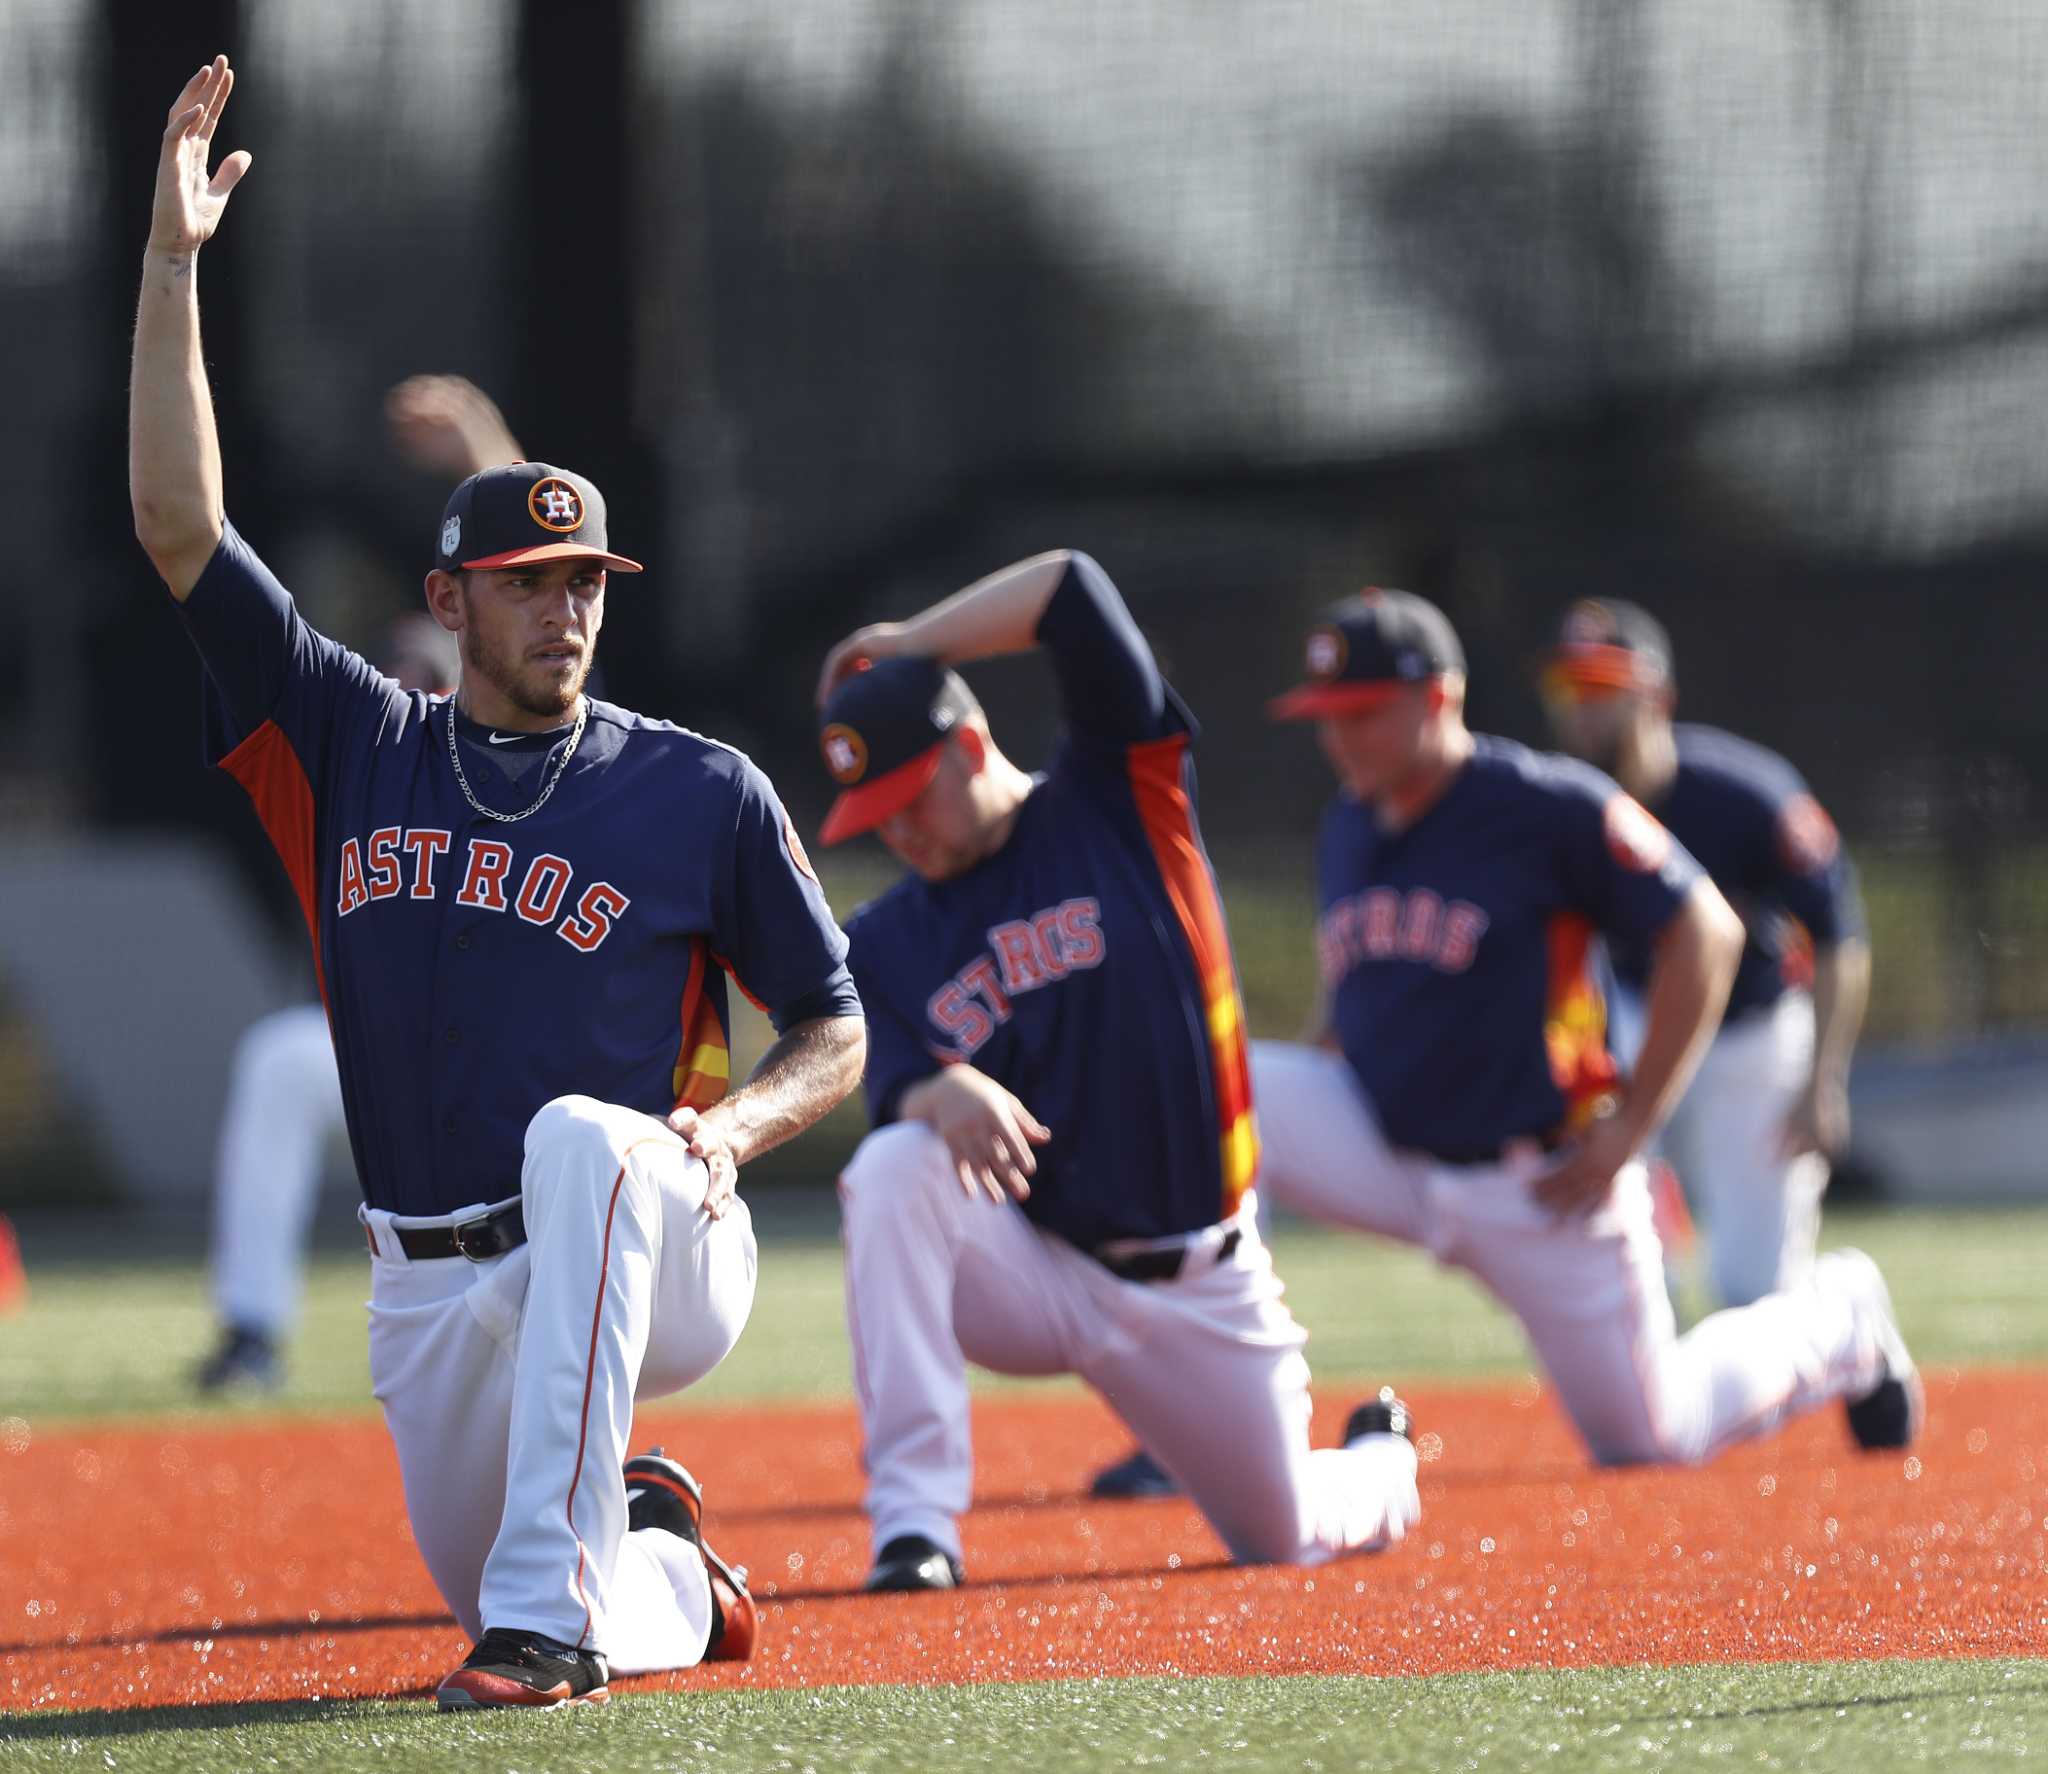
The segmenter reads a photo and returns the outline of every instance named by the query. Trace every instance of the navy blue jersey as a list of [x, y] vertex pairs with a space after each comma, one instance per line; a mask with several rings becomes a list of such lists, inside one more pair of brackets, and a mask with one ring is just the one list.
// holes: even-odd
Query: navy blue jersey
[[1391, 1143], [1460, 1159], [1483, 1158], [1512, 1138], [1549, 1136], [1572, 1127], [1615, 1082], [1602, 1002], [1592, 965], [1597, 934], [1649, 942], [1675, 913], [1700, 871], [1660, 825], [1608, 778], [1588, 766], [1489, 736], [1475, 736], [1476, 750], [1439, 799], [1409, 827], [1388, 834], [1370, 804], [1340, 796], [1325, 815], [1319, 843], [1319, 962], [1341, 1048], [1364, 1085]]
[[1114, 587], [1093, 561], [1077, 555], [1042, 617], [1039, 633], [1061, 690], [1065, 729], [1051, 765], [1026, 799], [1004, 847], [958, 877], [936, 884], [910, 876], [849, 920], [853, 972], [869, 1019], [868, 1103], [877, 1126], [895, 1119], [904, 1089], [948, 1063], [968, 1062], [1006, 1086], [1052, 1131], [1022, 1211], [1084, 1250], [1118, 1238], [1173, 1236], [1230, 1216], [1251, 1184], [1258, 1157], [1241, 1002], [1216, 887], [1195, 819], [1191, 718], [1168, 688]]
[[[769, 781], [741, 754], [685, 730], [592, 699], [582, 740], [544, 808], [511, 824], [479, 817], [462, 794], [449, 754], [450, 699], [407, 692], [304, 622], [284, 589], [231, 527], [180, 612], [207, 668], [207, 755], [243, 785], [285, 863], [313, 936], [359, 1178], [371, 1206], [426, 1216], [518, 1193], [527, 1120], [553, 1096], [579, 1092], [656, 1115], [717, 1100], [728, 1086], [726, 970], [770, 1008], [858, 1007], [843, 969], [845, 945]], [[477, 797], [512, 814], [536, 797], [540, 771], [512, 783], [472, 764], [465, 768]]]
[[[1678, 764], [1675, 778], [1651, 809], [1697, 859], [1744, 921], [1748, 937], [1724, 1016], [1730, 1021], [1775, 1003], [1790, 984], [1804, 983], [1810, 972], [1811, 946], [1827, 947], [1863, 931], [1863, 915], [1855, 878], [1832, 822], [1791, 763], [1766, 748], [1710, 726], [1688, 724], [1675, 727]], [[1649, 953], [1641, 943], [1615, 942], [1611, 953], [1617, 979], [1639, 991], [1647, 978]]]

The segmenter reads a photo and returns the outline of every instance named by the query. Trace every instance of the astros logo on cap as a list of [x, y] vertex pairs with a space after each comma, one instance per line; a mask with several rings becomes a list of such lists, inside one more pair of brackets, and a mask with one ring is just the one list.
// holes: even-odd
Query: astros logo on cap
[[842, 723], [834, 723], [825, 727], [820, 736], [821, 748], [827, 767], [835, 779], [844, 786], [851, 786], [859, 782], [865, 773], [868, 762], [868, 747], [858, 732]]
[[1348, 644], [1342, 630], [1331, 625], [1312, 630], [1306, 640], [1306, 669], [1312, 678], [1322, 679], [1333, 678], [1341, 672], [1348, 656]]
[[556, 532], [571, 532], [581, 528], [585, 516], [583, 499], [575, 487], [559, 477], [548, 477], [536, 482], [530, 490], [528, 498], [529, 511], [536, 522], [544, 528]]

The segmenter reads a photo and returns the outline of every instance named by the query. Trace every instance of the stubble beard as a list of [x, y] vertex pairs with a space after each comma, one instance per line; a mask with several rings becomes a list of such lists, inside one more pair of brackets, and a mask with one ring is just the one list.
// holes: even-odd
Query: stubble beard
[[506, 657], [487, 641], [474, 620], [467, 622], [460, 636], [464, 671], [484, 681], [521, 711], [541, 719], [558, 719], [567, 715], [582, 691], [592, 662], [588, 647], [580, 654], [573, 675], [566, 680], [535, 675], [523, 662]]

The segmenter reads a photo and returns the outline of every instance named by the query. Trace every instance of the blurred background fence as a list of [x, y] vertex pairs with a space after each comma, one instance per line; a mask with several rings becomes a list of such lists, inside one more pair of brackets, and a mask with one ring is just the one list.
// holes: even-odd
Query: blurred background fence
[[[611, 600], [603, 667], [608, 695], [739, 742], [769, 766], [806, 824], [827, 798], [811, 749], [807, 689], [829, 640], [1038, 547], [1085, 546], [1117, 577], [1203, 719], [1206, 826], [1241, 929], [1255, 1012], [1279, 1023], [1307, 969], [1305, 850], [1326, 779], [1302, 735], [1262, 723], [1315, 607], [1366, 582], [1405, 584], [1441, 600], [1468, 639], [1477, 725], [1540, 740], [1530, 661], [1564, 601], [1606, 592], [1663, 614], [1677, 643], [1683, 711], [1785, 749], [1839, 818], [1866, 878], [1878, 953], [1872, 1039], [1898, 1051], [2021, 1050], [2048, 1025], [2048, 598], [2048, 14], [2030, 0], [1441, 0], [775, 0], [245, 0], [11, 0], [0, 12], [0, 349], [6, 354], [15, 623], [0, 660], [0, 819], [16, 863], [113, 856], [168, 835], [224, 859], [267, 954], [301, 945], [277, 870], [233, 788], [196, 767], [196, 664], [131, 537], [123, 460], [127, 337], [157, 138], [170, 97], [209, 52], [226, 47], [242, 77], [219, 142], [256, 160], [202, 271], [232, 514], [324, 629], [361, 644], [416, 595], [444, 490], [394, 463], [378, 424], [384, 388], [411, 371], [459, 370], [494, 394], [533, 453], [589, 471], [609, 493], [615, 542], [655, 568]], [[91, 1135], [94, 1053], [61, 1055], [29, 931], [0, 960], [0, 1179], [110, 1163]], [[176, 985], [177, 933], [142, 895], [105, 1013]], [[1033, 758], [1051, 712], [1028, 666], [988, 674], [996, 724]], [[103, 1071], [225, 1067], [225, 1053], [108, 1041]]]

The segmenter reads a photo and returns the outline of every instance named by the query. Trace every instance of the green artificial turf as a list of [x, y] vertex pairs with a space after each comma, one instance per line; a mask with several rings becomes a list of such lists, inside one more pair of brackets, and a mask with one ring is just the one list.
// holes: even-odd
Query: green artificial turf
[[531, 1774], [673, 1770], [709, 1774], [905, 1774], [972, 1769], [1103, 1770], [1218, 1768], [1241, 1774], [1283, 1770], [1648, 1770], [1708, 1768], [1856, 1770], [2036, 1766], [2048, 1747], [2048, 1664], [1986, 1661], [1711, 1666], [1499, 1673], [1420, 1679], [1309, 1678], [1172, 1679], [623, 1696], [608, 1706], [546, 1714], [436, 1715], [429, 1702], [318, 1702], [0, 1717], [0, 1763], [23, 1768], [189, 1770], [292, 1768], [406, 1774], [489, 1769]]

